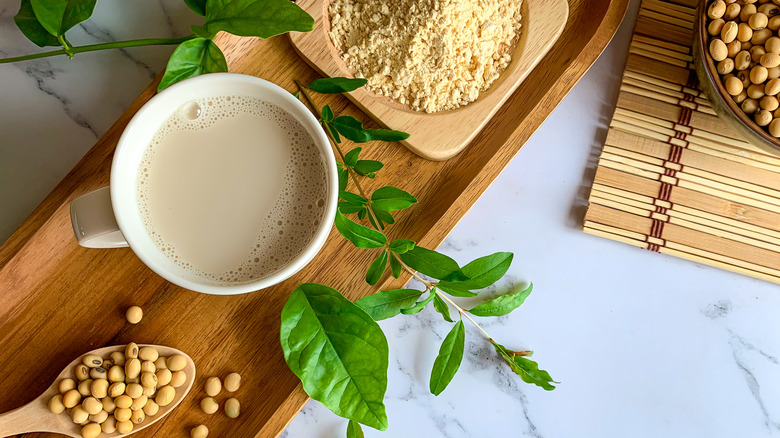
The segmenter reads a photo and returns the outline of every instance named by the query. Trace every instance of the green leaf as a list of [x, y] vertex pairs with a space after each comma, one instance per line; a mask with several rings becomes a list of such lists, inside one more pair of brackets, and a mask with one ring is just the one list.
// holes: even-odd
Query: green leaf
[[197, 76], [203, 74], [228, 71], [227, 63], [223, 54], [214, 42], [210, 40], [198, 37], [181, 43], [174, 51], [169, 60], [163, 77], [158, 87], [158, 92], [169, 86], [185, 79]]
[[198, 14], [202, 16], [206, 16], [206, 0], [184, 0], [184, 3], [192, 10]]
[[350, 420], [347, 427], [346, 438], [364, 438], [364, 434], [361, 427], [359, 423], [353, 420]]
[[387, 141], [391, 142], [404, 140], [409, 137], [409, 134], [403, 132], [384, 129], [369, 129], [363, 128], [363, 123], [356, 119], [350, 116], [338, 116], [332, 122], [341, 135], [354, 142], [358, 143], [362, 143], [375, 140]]
[[467, 311], [474, 315], [483, 317], [494, 316], [502, 316], [508, 314], [523, 304], [528, 295], [533, 291], [533, 284], [530, 284], [527, 288], [500, 296], [481, 304]]
[[56, 37], [62, 35], [67, 31], [78, 24], [89, 19], [94, 10], [97, 0], [31, 0], [31, 5], [37, 20], [47, 32]]
[[427, 305], [429, 303], [433, 300], [436, 294], [434, 288], [429, 294], [429, 296], [422, 300], [416, 303], [412, 306], [408, 308], [402, 308], [400, 311], [402, 314], [409, 315], [418, 313], [424, 309]]
[[390, 263], [391, 273], [394, 278], [399, 278], [400, 275], [402, 270], [402, 266], [395, 256], [390, 256], [389, 259]]
[[350, 192], [342, 191], [339, 193], [339, 197], [345, 201], [352, 204], [357, 205], [363, 205], [367, 203], [367, 200], [361, 196]]
[[199, 28], [201, 32], [213, 35], [220, 31], [225, 31], [234, 35], [259, 37], [264, 39], [291, 31], [308, 32], [313, 29], [314, 21], [310, 15], [294, 3], [288, 0], [206, 0], [206, 24]]
[[384, 211], [374, 208], [374, 212], [378, 219], [386, 223], [391, 224], [395, 223], [395, 221], [393, 217], [388, 213]]
[[51, 46], [60, 46], [59, 40], [45, 29], [38, 20], [34, 13], [30, 0], [21, 0], [21, 4], [18, 13], [14, 16], [14, 20], [17, 26], [24, 35], [31, 41], [40, 47]]
[[370, 160], [358, 160], [353, 167], [356, 173], [362, 176], [367, 176], [372, 179], [375, 175], [375, 172], [379, 170], [384, 167], [384, 164], [378, 161]]
[[296, 92], [294, 93], [291, 94], [297, 99], [300, 99], [300, 92]]
[[329, 105], [324, 105], [322, 109], [322, 116], [323, 120], [327, 121], [331, 121], [333, 119], [334, 115]]
[[383, 251], [371, 264], [367, 272], [365, 279], [367, 283], [371, 285], [375, 285], [381, 278], [387, 266], [387, 251]]
[[358, 78], [332, 77], [334, 78], [324, 78], [316, 79], [309, 84], [308, 88], [316, 92], [323, 94], [336, 94], [353, 91], [366, 85], [367, 79]]
[[453, 296], [462, 297], [470, 297], [477, 296], [478, 294], [467, 289], [457, 287], [458, 282], [450, 282], [442, 281], [437, 284], [438, 288], [445, 292]]
[[346, 202], [338, 202], [338, 209], [341, 213], [346, 214], [358, 213], [359, 212], [365, 210], [365, 206], [361, 205], [357, 205]]
[[417, 246], [401, 255], [402, 260], [410, 267], [425, 275], [440, 280], [455, 281], [468, 279], [461, 271], [456, 261], [443, 254]]
[[469, 289], [481, 289], [490, 286], [503, 277], [511, 265], [513, 258], [513, 254], [509, 252], [500, 252], [479, 258], [462, 267], [462, 271], [469, 279], [460, 283], [460, 285]]
[[390, 186], [386, 186], [380, 188], [373, 192], [372, 197], [372, 205], [377, 209], [389, 212], [391, 211], [406, 209], [418, 201], [415, 197], [408, 193], [395, 187]]
[[433, 300], [434, 308], [437, 312], [441, 314], [444, 319], [449, 322], [453, 322], [452, 317], [451, 319], [449, 308], [446, 302], [437, 294], [436, 294]]
[[491, 340], [495, 346], [496, 350], [504, 359], [509, 365], [513, 372], [519, 375], [523, 381], [539, 386], [546, 390], [550, 391], [556, 389], [552, 383], [560, 383], [553, 380], [548, 372], [540, 369], [537, 363], [518, 354], [507, 349], [503, 346]]
[[345, 190], [348, 184], [349, 174], [348, 176], [348, 171], [345, 167], [340, 167], [338, 170], [338, 175], [339, 191], [341, 192]]
[[281, 312], [280, 340], [285, 359], [289, 367], [301, 381], [307, 394], [338, 415], [381, 430], [387, 430], [388, 424], [383, 398], [387, 387], [388, 345], [384, 333], [374, 320], [365, 312], [334, 289], [320, 284], [308, 283], [300, 285], [293, 291]]
[[340, 234], [359, 248], [376, 248], [386, 245], [386, 237], [381, 233], [354, 222], [344, 216], [344, 215], [337, 211], [335, 221], [335, 225]]
[[358, 147], [353, 149], [346, 153], [344, 158], [345, 162], [346, 165], [350, 167], [354, 167], [358, 160], [360, 152], [362, 151], [362, 148]]
[[413, 289], [399, 289], [393, 290], [381, 291], [363, 298], [354, 303], [359, 306], [375, 320], [377, 321], [390, 318], [400, 314], [401, 310], [413, 306], [422, 294], [421, 291]]
[[394, 239], [389, 245], [390, 250], [398, 254], [403, 254], [411, 250], [415, 247], [415, 242], [411, 240], [407, 239]]
[[361, 220], [365, 219], [367, 215], [367, 209], [364, 209], [358, 213], [358, 218]]
[[431, 393], [438, 396], [447, 386], [451, 381], [458, 370], [463, 357], [465, 341], [465, 332], [462, 320], [459, 320], [444, 339], [440, 348], [439, 353], [434, 363], [431, 375], [429, 386]]
[[331, 133], [334, 140], [337, 144], [341, 143], [341, 139], [339, 134], [334, 125], [330, 122], [329, 121], [326, 125]]

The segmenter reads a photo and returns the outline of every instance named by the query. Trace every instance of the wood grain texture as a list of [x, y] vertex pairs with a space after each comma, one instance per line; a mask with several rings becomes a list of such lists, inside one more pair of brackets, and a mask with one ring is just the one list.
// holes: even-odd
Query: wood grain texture
[[[477, 100], [458, 109], [430, 114], [419, 112], [363, 88], [348, 94], [349, 99], [383, 126], [409, 133], [410, 137], [402, 143], [418, 155], [433, 160], [446, 160], [456, 155], [466, 147], [555, 43], [563, 30], [568, 14], [567, 0], [524, 0], [522, 6], [522, 24], [519, 41], [514, 49], [512, 62], [487, 92], [482, 92]], [[295, 48], [310, 65], [325, 76], [355, 76], [340, 57], [329, 36], [328, 0], [301, 0], [297, 3], [315, 18], [316, 22], [313, 32], [292, 34], [292, 41]]]
[[[381, 287], [401, 287], [409, 278], [381, 281], [377, 287], [369, 287], [362, 278], [375, 251], [357, 250], [333, 232], [320, 254], [301, 272], [278, 286], [244, 296], [211, 296], [180, 289], [154, 274], [128, 249], [97, 250], [78, 247], [71, 228], [68, 209], [70, 200], [107, 184], [112, 155], [122, 129], [139, 107], [153, 95], [156, 84], [152, 84], [65, 178], [0, 249], [0, 370], [15, 370], [14, 378], [0, 379], [0, 413], [21, 406], [46, 389], [59, 370], [82, 352], [101, 346], [134, 342], [167, 345], [185, 351], [196, 361], [200, 376], [192, 393], [173, 413], [136, 436], [186, 437], [189, 428], [204, 421], [215, 436], [244, 437], [269, 437], [278, 435], [307, 400], [296, 377], [286, 368], [279, 344], [279, 312], [298, 281], [318, 281], [337, 288], [353, 301]], [[399, 144], [369, 143], [362, 153], [368, 158], [382, 160], [386, 165], [370, 188], [390, 182], [418, 196], [419, 204], [399, 214], [398, 224], [390, 228], [389, 237], [406, 237], [432, 248], [437, 246], [601, 53], [617, 29], [627, 8], [628, 0], [610, 2], [570, 0], [570, 16], [563, 34], [549, 52], [463, 153], [445, 163], [423, 160]], [[292, 91], [294, 78], [306, 82], [317, 77], [317, 73], [296, 56], [288, 38], [265, 40], [221, 36], [218, 43], [226, 53], [231, 71], [257, 75]], [[233, 370], [244, 376], [237, 396], [242, 402], [242, 415], [236, 420], [203, 414], [198, 407], [205, 376], [223, 376]], [[335, 112], [354, 116], [373, 125], [367, 116], [343, 97], [326, 98]], [[143, 306], [145, 315], [140, 325], [126, 324], [123, 314], [129, 305]]]

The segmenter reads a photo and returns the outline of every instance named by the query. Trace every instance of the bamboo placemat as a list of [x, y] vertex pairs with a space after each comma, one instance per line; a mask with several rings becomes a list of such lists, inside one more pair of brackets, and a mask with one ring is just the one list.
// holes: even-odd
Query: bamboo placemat
[[717, 117], [699, 88], [693, 67], [691, 46], [697, 1], [693, 0], [643, 0], [631, 44], [616, 109], [598, 165], [583, 226], [585, 232], [780, 284], [780, 156], [770, 155], [744, 141]]

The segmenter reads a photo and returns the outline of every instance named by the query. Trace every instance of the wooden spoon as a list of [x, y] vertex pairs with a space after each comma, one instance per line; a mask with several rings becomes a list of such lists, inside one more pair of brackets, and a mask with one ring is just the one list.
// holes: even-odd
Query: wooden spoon
[[[74, 374], [75, 367], [83, 358], [79, 357], [68, 365], [59, 375], [53, 384], [40, 396], [31, 402], [19, 408], [0, 415], [0, 438], [30, 432], [53, 432], [76, 438], [81, 437], [80, 433], [82, 426], [74, 423], [66, 411], [60, 414], [53, 414], [48, 407], [49, 400], [58, 393], [58, 384], [61, 379], [70, 378], [78, 382]], [[116, 432], [109, 434], [101, 433], [100, 437], [124, 437], [150, 426], [171, 412], [184, 398], [189, 393], [195, 378], [195, 366], [193, 361], [188, 355], [174, 348], [156, 345], [139, 345], [139, 347], [154, 347], [160, 355], [166, 357], [176, 354], [180, 354], [186, 358], [187, 364], [184, 370], [187, 378], [184, 384], [176, 389], [176, 393], [172, 402], [165, 407], [161, 407], [158, 413], [151, 417], [147, 417], [143, 423], [134, 426], [133, 430], [128, 434], [121, 434]], [[100, 348], [84, 354], [94, 354], [106, 359], [112, 353], [116, 351], [124, 352], [126, 345]]]

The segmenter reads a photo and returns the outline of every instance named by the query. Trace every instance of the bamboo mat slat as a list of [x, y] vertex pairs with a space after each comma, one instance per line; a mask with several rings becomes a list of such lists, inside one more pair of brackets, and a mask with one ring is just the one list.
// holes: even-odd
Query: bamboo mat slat
[[643, 0], [630, 46], [617, 104], [599, 161], [583, 226], [584, 232], [653, 251], [709, 265], [780, 284], [780, 155], [772, 155], [746, 142], [717, 117], [698, 85], [693, 67], [691, 44], [697, 0]]

